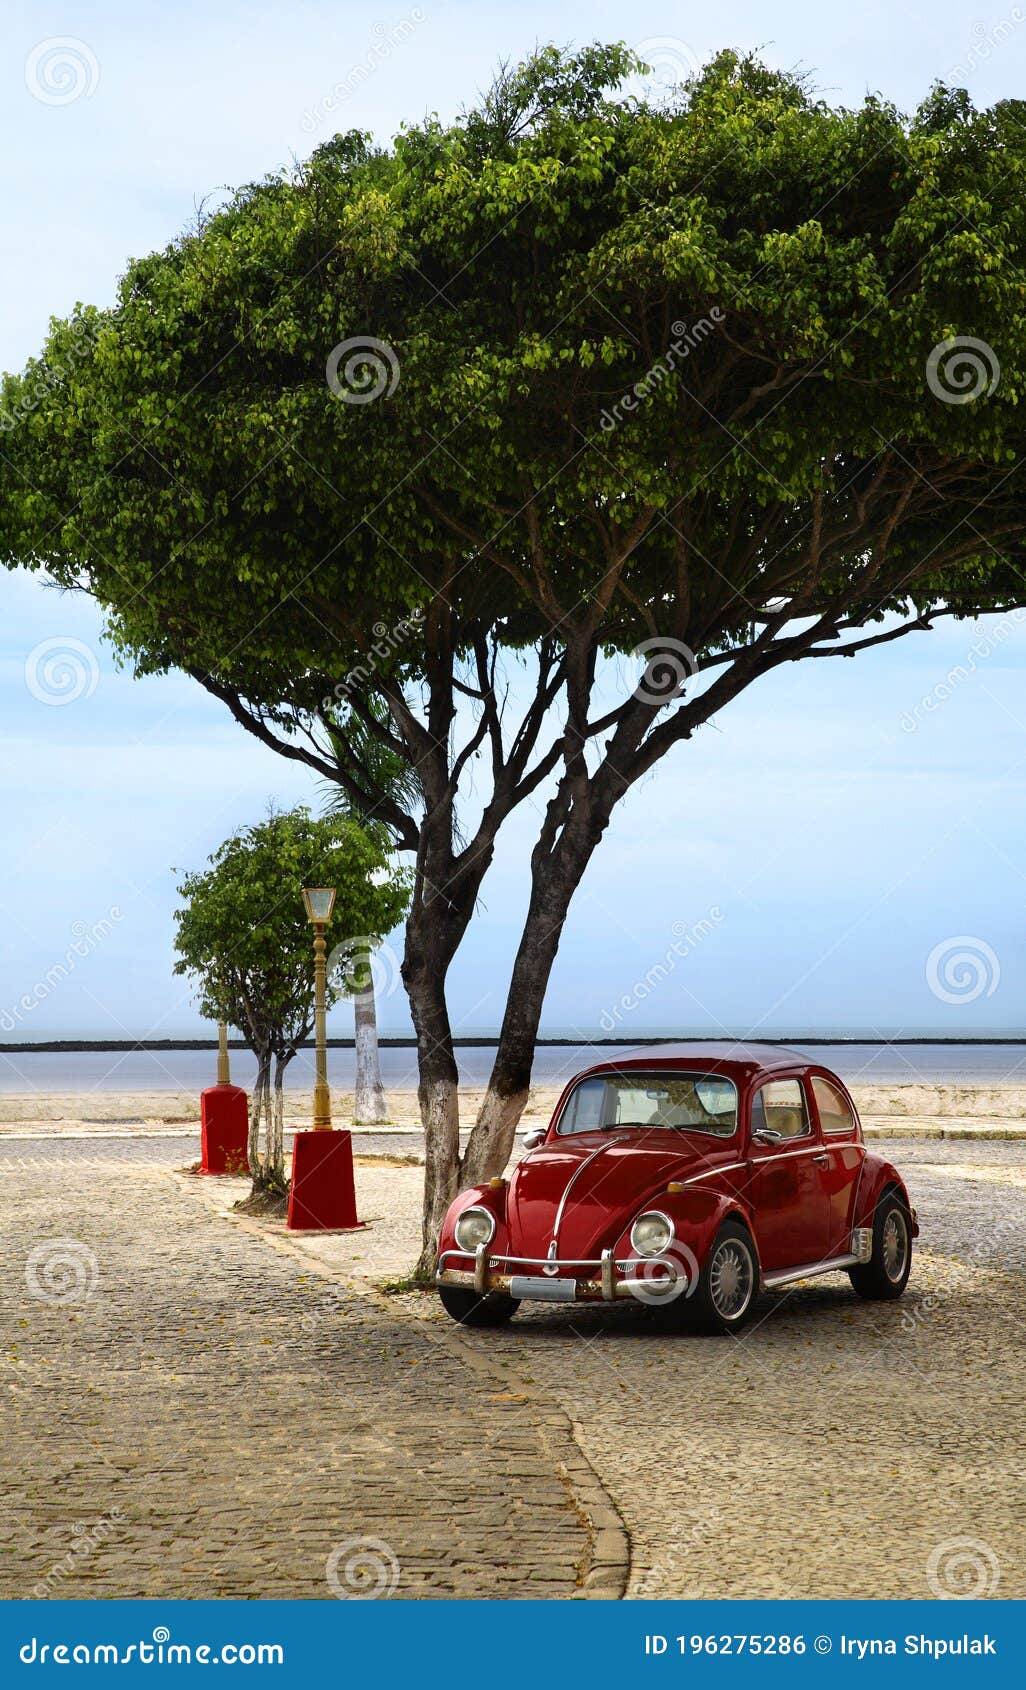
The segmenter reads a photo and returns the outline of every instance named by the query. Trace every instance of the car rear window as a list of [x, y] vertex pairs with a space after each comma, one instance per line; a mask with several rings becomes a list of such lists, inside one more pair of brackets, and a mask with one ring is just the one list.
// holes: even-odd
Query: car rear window
[[720, 1075], [673, 1071], [664, 1073], [657, 1070], [587, 1077], [578, 1083], [568, 1097], [556, 1128], [560, 1135], [625, 1127], [644, 1127], [698, 1131], [728, 1138], [737, 1126], [737, 1091], [732, 1081]]

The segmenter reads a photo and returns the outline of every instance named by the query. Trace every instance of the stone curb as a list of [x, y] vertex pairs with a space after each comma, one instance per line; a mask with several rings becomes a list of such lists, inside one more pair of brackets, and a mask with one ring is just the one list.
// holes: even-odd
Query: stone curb
[[[623, 1600], [630, 1575], [630, 1537], [614, 1500], [580, 1446], [577, 1427], [560, 1405], [516, 1374], [507, 1362], [484, 1356], [456, 1324], [439, 1329], [417, 1320], [416, 1326], [429, 1341], [457, 1353], [470, 1370], [504, 1389], [514, 1387], [518, 1395], [539, 1408], [534, 1421], [542, 1446], [589, 1537], [588, 1561], [579, 1568], [579, 1588], [572, 1599]], [[351, 1279], [304, 1249], [302, 1238], [255, 1218], [233, 1212], [222, 1193], [191, 1175], [172, 1172], [171, 1176], [181, 1188], [199, 1196], [207, 1208], [298, 1261], [324, 1279], [344, 1286], [352, 1294], [372, 1298], [391, 1318], [414, 1322], [399, 1300], [386, 1298], [374, 1285]]]

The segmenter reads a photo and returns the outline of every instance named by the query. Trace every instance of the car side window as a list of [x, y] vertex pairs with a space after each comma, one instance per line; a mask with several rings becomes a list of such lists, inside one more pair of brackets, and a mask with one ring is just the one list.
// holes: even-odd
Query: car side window
[[820, 1076], [813, 1076], [812, 1086], [820, 1119], [821, 1126], [824, 1133], [840, 1133], [853, 1131], [856, 1125], [854, 1114], [847, 1101], [833, 1084]]
[[754, 1095], [752, 1103], [752, 1132], [757, 1132], [763, 1128], [768, 1128], [780, 1134], [782, 1139], [798, 1138], [810, 1130], [803, 1086], [798, 1079], [766, 1081]]

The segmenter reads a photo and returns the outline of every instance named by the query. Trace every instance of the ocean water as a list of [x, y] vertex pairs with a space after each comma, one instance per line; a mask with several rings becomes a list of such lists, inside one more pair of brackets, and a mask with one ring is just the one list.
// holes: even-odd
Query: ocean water
[[[212, 1049], [150, 1052], [0, 1052], [0, 1094], [98, 1092], [198, 1092], [216, 1080], [216, 1055]], [[836, 1071], [849, 1084], [952, 1084], [985, 1086], [1026, 1085], [1026, 1039], [1020, 1044], [832, 1044], [801, 1047], [815, 1060]], [[590, 1064], [624, 1054], [624, 1046], [542, 1046], [537, 1050], [532, 1079], [537, 1086], [556, 1086]], [[411, 1046], [382, 1048], [381, 1063], [385, 1087], [413, 1089], [417, 1082], [415, 1049]], [[466, 1047], [457, 1050], [461, 1081], [477, 1087], [487, 1082], [494, 1051], [487, 1047]], [[353, 1088], [354, 1052], [350, 1049], [328, 1050], [331, 1085], [342, 1091]], [[307, 1089], [313, 1084], [313, 1051], [301, 1051], [287, 1070], [288, 1089]], [[246, 1088], [252, 1083], [256, 1066], [248, 1053], [232, 1051], [232, 1079]]]

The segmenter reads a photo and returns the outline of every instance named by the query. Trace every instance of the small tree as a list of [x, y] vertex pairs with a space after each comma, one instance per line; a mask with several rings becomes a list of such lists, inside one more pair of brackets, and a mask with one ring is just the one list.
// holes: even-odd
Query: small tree
[[[390, 872], [382, 839], [349, 818], [313, 818], [305, 808], [299, 808], [233, 834], [211, 857], [209, 869], [185, 877], [178, 889], [186, 904], [176, 914], [176, 973], [197, 981], [201, 1013], [239, 1028], [257, 1058], [257, 1074], [251, 1102], [248, 1159], [255, 1202], [281, 1202], [287, 1190], [284, 1163], [284, 1075], [289, 1064], [314, 1027], [314, 992], [311, 937], [300, 894], [305, 885], [332, 885], [338, 889], [331, 933], [343, 974], [366, 949], [369, 936], [383, 936], [401, 920], [409, 898], [405, 876]], [[337, 970], [328, 978], [329, 1007], [340, 995]]]

